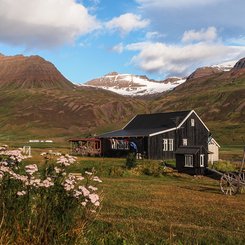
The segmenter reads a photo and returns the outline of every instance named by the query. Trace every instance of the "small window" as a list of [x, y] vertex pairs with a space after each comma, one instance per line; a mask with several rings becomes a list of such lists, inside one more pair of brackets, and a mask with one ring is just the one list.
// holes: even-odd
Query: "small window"
[[201, 154], [200, 157], [200, 167], [204, 167], [204, 154]]
[[169, 151], [173, 151], [173, 139], [169, 139]]
[[183, 139], [183, 146], [187, 146], [187, 139]]
[[168, 139], [163, 139], [163, 151], [168, 151]]
[[191, 126], [194, 127], [195, 125], [195, 120], [193, 119], [191, 119]]
[[185, 155], [185, 167], [193, 167], [193, 156], [191, 155]]

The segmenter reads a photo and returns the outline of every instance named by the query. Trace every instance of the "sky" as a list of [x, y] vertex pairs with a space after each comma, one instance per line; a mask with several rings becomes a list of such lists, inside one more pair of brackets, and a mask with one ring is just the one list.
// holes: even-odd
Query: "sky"
[[65, 77], [74, 83], [82, 83], [114, 71], [121, 73], [145, 75], [152, 79], [161, 80], [171, 76], [185, 77], [199, 67], [217, 64], [245, 57], [245, 21], [244, 14], [245, 0], [0, 0], [0, 53], [7, 55], [13, 55], [22, 54], [26, 56], [39, 55], [54, 64]]

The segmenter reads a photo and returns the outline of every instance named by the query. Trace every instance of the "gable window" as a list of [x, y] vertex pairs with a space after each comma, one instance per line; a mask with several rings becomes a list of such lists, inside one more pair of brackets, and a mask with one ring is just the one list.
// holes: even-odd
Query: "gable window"
[[191, 126], [194, 127], [195, 125], [195, 120], [193, 119], [191, 119]]
[[163, 139], [163, 151], [168, 151], [168, 139]]
[[182, 144], [183, 142], [183, 146], [187, 146], [187, 139], [183, 139], [183, 140]]
[[204, 154], [201, 154], [200, 157], [200, 167], [204, 167]]
[[169, 151], [173, 151], [173, 139], [169, 139], [169, 146], [168, 144], [169, 148]]
[[193, 155], [185, 155], [185, 167], [193, 167]]

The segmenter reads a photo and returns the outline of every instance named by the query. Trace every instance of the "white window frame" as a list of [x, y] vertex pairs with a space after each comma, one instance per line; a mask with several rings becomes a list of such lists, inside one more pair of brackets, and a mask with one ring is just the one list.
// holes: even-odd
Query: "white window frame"
[[195, 125], [195, 119], [192, 118], [191, 121], [191, 126], [194, 127]]
[[163, 151], [168, 151], [168, 139], [163, 139]]
[[181, 140], [183, 141], [182, 142], [183, 146], [187, 146], [188, 142], [189, 141], [185, 138]]
[[188, 167], [193, 168], [193, 155], [185, 155], [185, 167]]
[[168, 142], [168, 149], [169, 151], [173, 151], [174, 149], [173, 142], [175, 141], [173, 139], [169, 139]]
[[204, 154], [200, 154], [200, 167], [204, 167]]

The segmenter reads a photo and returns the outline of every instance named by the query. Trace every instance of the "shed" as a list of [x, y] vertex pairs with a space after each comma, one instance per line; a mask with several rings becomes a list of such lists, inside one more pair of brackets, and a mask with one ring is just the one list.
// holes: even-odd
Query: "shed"
[[101, 156], [101, 140], [96, 138], [76, 138], [72, 139], [68, 139], [71, 144], [71, 153], [76, 155], [89, 156]]
[[203, 175], [205, 171], [205, 169], [208, 165], [208, 151], [202, 146], [182, 146], [177, 149], [175, 153], [176, 157], [176, 167], [179, 172], [182, 172], [194, 175]]
[[211, 162], [212, 165], [214, 161], [215, 162], [219, 160], [219, 150], [220, 146], [214, 138], [213, 138], [209, 141], [208, 146], [208, 151], [212, 152], [211, 153], [210, 155], [209, 153], [208, 161]]

